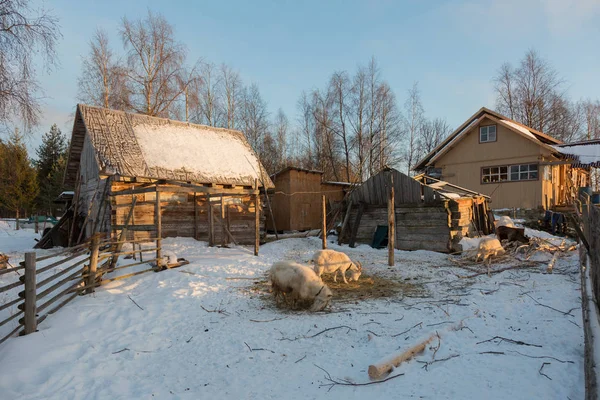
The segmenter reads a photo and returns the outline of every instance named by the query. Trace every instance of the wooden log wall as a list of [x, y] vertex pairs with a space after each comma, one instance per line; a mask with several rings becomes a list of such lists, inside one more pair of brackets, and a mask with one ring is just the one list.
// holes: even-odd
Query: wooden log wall
[[[198, 240], [209, 241], [209, 201], [212, 206], [215, 219], [221, 220], [224, 213], [224, 223], [226, 227], [229, 222], [229, 230], [238, 244], [254, 244], [255, 238], [255, 230], [254, 201], [251, 195], [243, 195], [228, 196], [213, 195], [209, 198], [206, 194], [162, 191], [161, 195], [162, 237], [194, 237]], [[156, 238], [155, 229], [150, 226], [154, 224], [156, 192], [149, 192], [140, 194], [116, 196], [112, 198], [112, 223], [115, 229], [123, 225], [130, 208], [133, 197], [137, 199], [133, 215], [133, 221], [128, 230], [128, 239]], [[140, 183], [114, 182], [111, 187], [113, 192], [141, 187]], [[221, 244], [221, 237], [226, 236], [220, 223], [215, 221], [213, 228], [215, 244]], [[264, 216], [260, 216], [260, 230], [264, 229]], [[225, 210], [221, 211], [221, 199], [223, 200]], [[170, 185], [161, 185], [162, 188]]]
[[[459, 199], [459, 201], [450, 200], [431, 204], [407, 204], [397, 205], [395, 209], [396, 229], [396, 249], [405, 250], [428, 250], [447, 253], [462, 250], [458, 244], [461, 238], [472, 233], [470, 220], [472, 199]], [[365, 205], [356, 236], [356, 243], [371, 244], [377, 225], [387, 225], [387, 207], [378, 205]], [[351, 211], [349, 219], [348, 226], [353, 227], [355, 223], [358, 211], [356, 207]]]

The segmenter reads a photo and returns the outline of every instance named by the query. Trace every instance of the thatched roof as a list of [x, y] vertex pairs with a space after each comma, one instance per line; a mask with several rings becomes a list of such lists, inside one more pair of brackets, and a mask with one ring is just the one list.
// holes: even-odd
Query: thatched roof
[[257, 178], [269, 188], [275, 187], [243, 134], [238, 131], [193, 124], [79, 104], [76, 113], [64, 185], [74, 187], [83, 148], [87, 136], [93, 148], [97, 164], [101, 172], [110, 175], [163, 179], [239, 186], [252, 185]]

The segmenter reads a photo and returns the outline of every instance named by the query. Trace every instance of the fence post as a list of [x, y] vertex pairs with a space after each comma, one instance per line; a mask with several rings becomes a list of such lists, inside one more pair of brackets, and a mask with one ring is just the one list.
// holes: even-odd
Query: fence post
[[36, 309], [36, 252], [25, 253], [25, 278], [24, 282], [25, 290], [25, 299], [24, 322], [24, 334], [26, 335], [35, 332], [37, 328]]
[[90, 287], [85, 291], [86, 295], [94, 292], [94, 287], [96, 275], [97, 266], [99, 249], [99, 235], [95, 234], [92, 238], [91, 241], [89, 265], [89, 270], [86, 285]]
[[395, 228], [395, 199], [393, 177], [392, 173], [390, 171], [390, 189], [388, 201], [388, 266], [395, 266], [395, 241], [396, 237]]
[[39, 232], [39, 223], [37, 215], [35, 217], [35, 233], [38, 234]]
[[157, 183], [156, 190], [155, 218], [156, 233], [157, 235], [156, 241], [157, 245], [156, 256], [157, 262], [156, 260], [156, 264], [161, 270], [165, 263], [162, 259], [162, 227], [161, 204], [161, 197], [158, 184]]
[[322, 249], [327, 249], [327, 233], [326, 214], [326, 196], [322, 194]]
[[259, 251], [260, 231], [260, 203], [259, 205], [260, 198], [258, 182], [258, 179], [255, 179], [254, 186], [255, 193], [254, 197], [255, 211], [255, 237], [254, 256], [258, 256]]

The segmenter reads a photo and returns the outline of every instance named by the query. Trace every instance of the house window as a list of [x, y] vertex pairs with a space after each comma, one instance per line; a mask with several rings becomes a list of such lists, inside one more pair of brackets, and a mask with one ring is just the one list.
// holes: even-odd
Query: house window
[[508, 179], [508, 166], [499, 166], [497, 167], [487, 167], [482, 169], [482, 183], [489, 183], [507, 181]]
[[525, 164], [523, 165], [514, 165], [510, 167], [510, 181], [533, 180], [538, 180], [538, 164]]
[[488, 126], [484, 126], [480, 127], [480, 143], [495, 142], [496, 140], [496, 125], [490, 125]]
[[513, 181], [536, 180], [538, 179], [538, 164], [524, 164], [522, 165], [501, 166], [487, 167], [482, 167], [481, 172], [482, 175], [481, 180], [482, 184]]

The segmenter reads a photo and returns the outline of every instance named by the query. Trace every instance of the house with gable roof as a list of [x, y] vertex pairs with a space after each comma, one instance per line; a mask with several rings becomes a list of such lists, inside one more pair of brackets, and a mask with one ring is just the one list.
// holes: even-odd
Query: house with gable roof
[[426, 175], [490, 196], [493, 208], [550, 208], [557, 205], [569, 204], [576, 195], [578, 187], [589, 185], [589, 168], [579, 168], [571, 162], [567, 150], [563, 151], [563, 143], [553, 137], [524, 125], [489, 109], [482, 107], [420, 161], [413, 169]]

